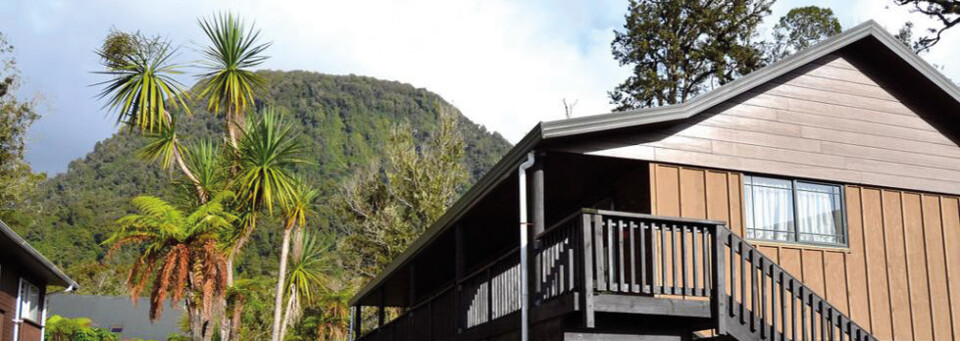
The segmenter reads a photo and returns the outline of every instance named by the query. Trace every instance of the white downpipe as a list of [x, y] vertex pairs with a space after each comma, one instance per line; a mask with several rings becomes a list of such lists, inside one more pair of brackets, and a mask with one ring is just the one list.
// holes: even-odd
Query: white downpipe
[[355, 309], [358, 309], [358, 307], [350, 307], [349, 312], [350, 317], [349, 318], [349, 330], [348, 334], [350, 340], [356, 340], [360, 337], [359, 336], [354, 334], [354, 323]]
[[41, 337], [41, 341], [45, 338], [45, 327], [47, 316], [49, 300], [49, 297], [57, 294], [64, 293], [68, 293], [73, 291], [76, 289], [73, 284], [69, 284], [67, 288], [60, 292], [45, 293], [43, 303], [42, 315], [41, 320], [41, 334], [40, 332]]
[[13, 336], [12, 340], [19, 340], [19, 336], [20, 326], [22, 323], [21, 315], [23, 294], [23, 278], [19, 278], [17, 290], [17, 294], [16, 305], [14, 309], [13, 324], [13, 330], [12, 332]]
[[526, 170], [533, 166], [535, 160], [533, 151], [527, 154], [527, 160], [518, 166], [519, 191], [519, 213], [520, 219], [519, 223], [520, 243], [520, 268], [521, 276], [520, 280], [521, 298], [521, 341], [528, 341], [529, 337], [529, 292], [528, 269], [528, 229], [530, 225], [528, 221], [527, 202], [527, 191]]

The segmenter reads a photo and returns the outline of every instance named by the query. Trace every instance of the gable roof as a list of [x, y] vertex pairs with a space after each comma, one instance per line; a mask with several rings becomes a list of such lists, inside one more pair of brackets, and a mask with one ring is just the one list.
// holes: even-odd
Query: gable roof
[[47, 259], [31, 246], [2, 221], [0, 221], [0, 251], [12, 254], [14, 261], [21, 265], [32, 274], [40, 279], [45, 280], [47, 285], [54, 285], [75, 288], [80, 286], [65, 274], [55, 265]]
[[555, 121], [541, 122], [536, 126], [419, 238], [377, 276], [369, 282], [351, 299], [350, 304], [354, 304], [377, 287], [394, 271], [405, 264], [424, 247], [446, 230], [498, 184], [509, 176], [525, 158], [527, 154], [543, 143], [551, 140], [687, 119], [734, 98], [812, 62], [864, 40], [871, 39], [885, 51], [891, 53], [922, 79], [930, 83], [952, 102], [960, 106], [960, 88], [890, 34], [875, 21], [870, 20], [823, 41], [812, 47], [790, 56], [680, 104], [595, 115]]

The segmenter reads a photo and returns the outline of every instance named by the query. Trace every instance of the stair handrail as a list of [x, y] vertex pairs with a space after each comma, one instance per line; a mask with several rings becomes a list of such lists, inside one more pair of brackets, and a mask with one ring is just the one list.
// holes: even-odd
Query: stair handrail
[[[867, 341], [878, 339], [854, 321], [777, 263], [764, 255], [755, 247], [736, 234], [724, 224], [719, 224], [715, 235], [714, 250], [714, 288], [711, 299], [718, 335], [729, 334], [735, 329], [746, 327], [752, 332], [760, 333], [762, 339], [796, 340], [801, 339], [833, 339], [835, 328], [839, 328], [841, 340], [845, 334], [848, 340]], [[726, 289], [727, 282], [725, 277], [728, 267], [732, 273], [736, 273], [736, 265], [733, 261], [738, 254], [741, 265], [749, 263], [754, 277], [759, 269], [766, 280], [770, 280], [772, 293], [774, 284], [779, 284], [781, 292], [780, 313], [782, 318], [786, 317], [786, 309], [792, 310], [791, 317], [792, 327], [788, 336], [785, 320], [781, 320], [781, 329], [777, 330], [777, 310], [771, 312], [772, 322], [767, 322], [762, 314], [758, 321], [756, 309], [748, 310], [745, 301], [745, 278], [740, 278], [741, 302], [736, 303], [736, 285], [735, 278], [730, 278], [731, 294], [727, 296]], [[810, 335], [806, 335], [808, 322], [803, 319], [805, 311], [813, 312], [810, 315], [820, 315], [819, 335], [815, 334], [816, 320], [810, 319]], [[791, 305], [788, 309], [782, 300], [787, 291], [791, 296]], [[800, 314], [801, 320], [800, 325], [796, 323], [797, 299], [801, 302]], [[751, 278], [752, 291], [757, 289], [755, 278]], [[825, 322], [830, 324], [829, 330], [823, 328]], [[746, 253], [750, 253], [750, 261], [746, 261]], [[750, 313], [750, 321], [746, 321], [746, 313]], [[751, 299], [752, 306], [756, 307], [756, 300]], [[775, 306], [775, 302], [770, 302], [771, 309]], [[777, 295], [773, 293], [771, 299], [775, 300]], [[739, 303], [740, 315], [736, 315]], [[742, 265], [739, 276], [743, 277]], [[802, 335], [798, 338], [798, 327]], [[762, 281], [760, 290], [764, 290]]]

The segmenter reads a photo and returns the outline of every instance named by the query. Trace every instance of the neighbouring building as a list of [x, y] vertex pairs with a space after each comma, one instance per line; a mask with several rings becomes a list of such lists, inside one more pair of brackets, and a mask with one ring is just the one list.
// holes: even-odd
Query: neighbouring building
[[162, 315], [157, 321], [151, 322], [149, 318], [150, 297], [140, 297], [135, 306], [129, 296], [60, 295], [49, 298], [49, 313], [71, 318], [85, 317], [90, 319], [95, 327], [108, 329], [123, 340], [131, 339], [154, 340], [166, 340], [173, 335], [186, 335], [179, 329], [179, 323], [186, 316], [185, 309], [182, 303], [171, 305], [167, 302], [161, 303], [167, 305]]
[[79, 286], [58, 268], [33, 248], [4, 223], [0, 220], [0, 341], [42, 341], [44, 324], [46, 317], [46, 298], [54, 293], [48, 291], [48, 287], [60, 287], [62, 291], [71, 291]]
[[352, 297], [354, 340], [518, 340], [526, 329], [531, 340], [684, 340], [699, 338], [754, 340], [838, 339], [843, 340], [960, 340], [960, 89], [872, 20], [682, 104], [540, 123], [396, 260]]

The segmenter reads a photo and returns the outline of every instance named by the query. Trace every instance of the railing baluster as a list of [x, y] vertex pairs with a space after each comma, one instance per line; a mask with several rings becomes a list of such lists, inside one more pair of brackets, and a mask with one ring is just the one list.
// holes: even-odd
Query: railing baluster
[[725, 239], [729, 241], [730, 250], [729, 252], [731, 276], [730, 277], [731, 288], [730, 293], [731, 298], [730, 303], [730, 315], [734, 317], [738, 316], [736, 312], [737, 308], [737, 301], [736, 299], [738, 286], [737, 265], [739, 262], [739, 257], [736, 257], [736, 245], [734, 244], [732, 234], [727, 234]]
[[593, 235], [595, 255], [596, 276], [597, 290], [602, 291], [607, 291], [606, 280], [605, 262], [604, 255], [605, 255], [603, 241], [603, 225], [602, 218], [599, 214], [595, 214], [593, 224]]
[[[649, 294], [653, 292], [652, 288], [648, 288], [647, 283], [647, 261], [650, 260], [652, 261], [652, 257], [648, 258], [646, 247], [647, 223], [641, 222], [639, 225], [639, 244], [640, 272], [640, 292]], [[651, 280], [651, 287], [653, 286], [653, 282]]]
[[746, 290], [747, 282], [748, 270], [746, 266], [746, 258], [747, 258], [744, 246], [744, 242], [742, 240], [738, 242], [738, 249], [740, 253], [740, 290], [741, 288], [740, 297], [740, 316], [741, 324], [745, 324], [749, 322], [746, 318]]
[[692, 295], [703, 295], [700, 291], [700, 285], [698, 282], [697, 266], [698, 262], [698, 258], [697, 235], [698, 228], [695, 224], [691, 229], [691, 234], [690, 236], [692, 253], [692, 257], [690, 261], [691, 265], [692, 273]]
[[629, 243], [630, 251], [629, 249], [630, 269], [630, 291], [634, 293], [638, 293], [641, 291], [640, 287], [637, 283], [637, 278], [636, 274], [637, 270], [637, 261], [640, 256], [636, 253], [636, 241], [635, 237], [636, 233], [637, 225], [635, 222], [631, 221], [628, 226], [629, 236]]
[[659, 228], [658, 238], [659, 242], [659, 250], [655, 253], [659, 256], [661, 264], [661, 273], [660, 280], [661, 284], [660, 291], [661, 294], [667, 294], [667, 259], [666, 252], [667, 254], [666, 243], [666, 224], [656, 224]]
[[688, 279], [687, 274], [687, 247], [686, 243], [687, 239], [686, 237], [687, 233], [687, 226], [688, 225], [684, 224], [680, 226], [679, 236], [680, 240], [680, 251], [681, 277], [681, 281], [682, 295], [689, 295], [688, 291], [689, 285], [687, 279]]
[[612, 220], [608, 220], [605, 225], [606, 237], [607, 265], [607, 277], [609, 282], [608, 285], [609, 290], [615, 292], [618, 290], [616, 280], [614, 275], [616, 274], [615, 261], [615, 246], [613, 238], [613, 232], [615, 225]]
[[[770, 317], [770, 323], [769, 325], [770, 329], [769, 335], [772, 340], [776, 340], [778, 335], [777, 326], [777, 314], [779, 313], [776, 308], [778, 300], [777, 299], [777, 295], [780, 291], [776, 289], [777, 287], [777, 278], [775, 273], [776, 271], [771, 265], [770, 270], [771, 270], [770, 277], [770, 307], [769, 311]], [[782, 307], [782, 301], [781, 304]]]
[[616, 237], [617, 240], [619, 261], [618, 267], [619, 277], [619, 288], [621, 292], [629, 292], [630, 290], [627, 286], [626, 288], [627, 283], [625, 279], [625, 272], [626, 270], [624, 250], [624, 227], [625, 225], [622, 219], [619, 219], [617, 225], [617, 231], [618, 233]]
[[671, 267], [672, 269], [672, 295], [678, 295], [678, 283], [677, 260], [678, 259], [677, 252], [678, 252], [677, 245], [677, 224], [672, 224], [670, 233], [672, 261]]
[[757, 279], [757, 264], [756, 251], [753, 249], [749, 249], [750, 259], [750, 275], [751, 289], [750, 293], [751, 295], [750, 300], [751, 304], [750, 319], [750, 326], [751, 330], [756, 331], [758, 326], [757, 325], [758, 318], [757, 313], [758, 312], [757, 307], [758, 290]]

